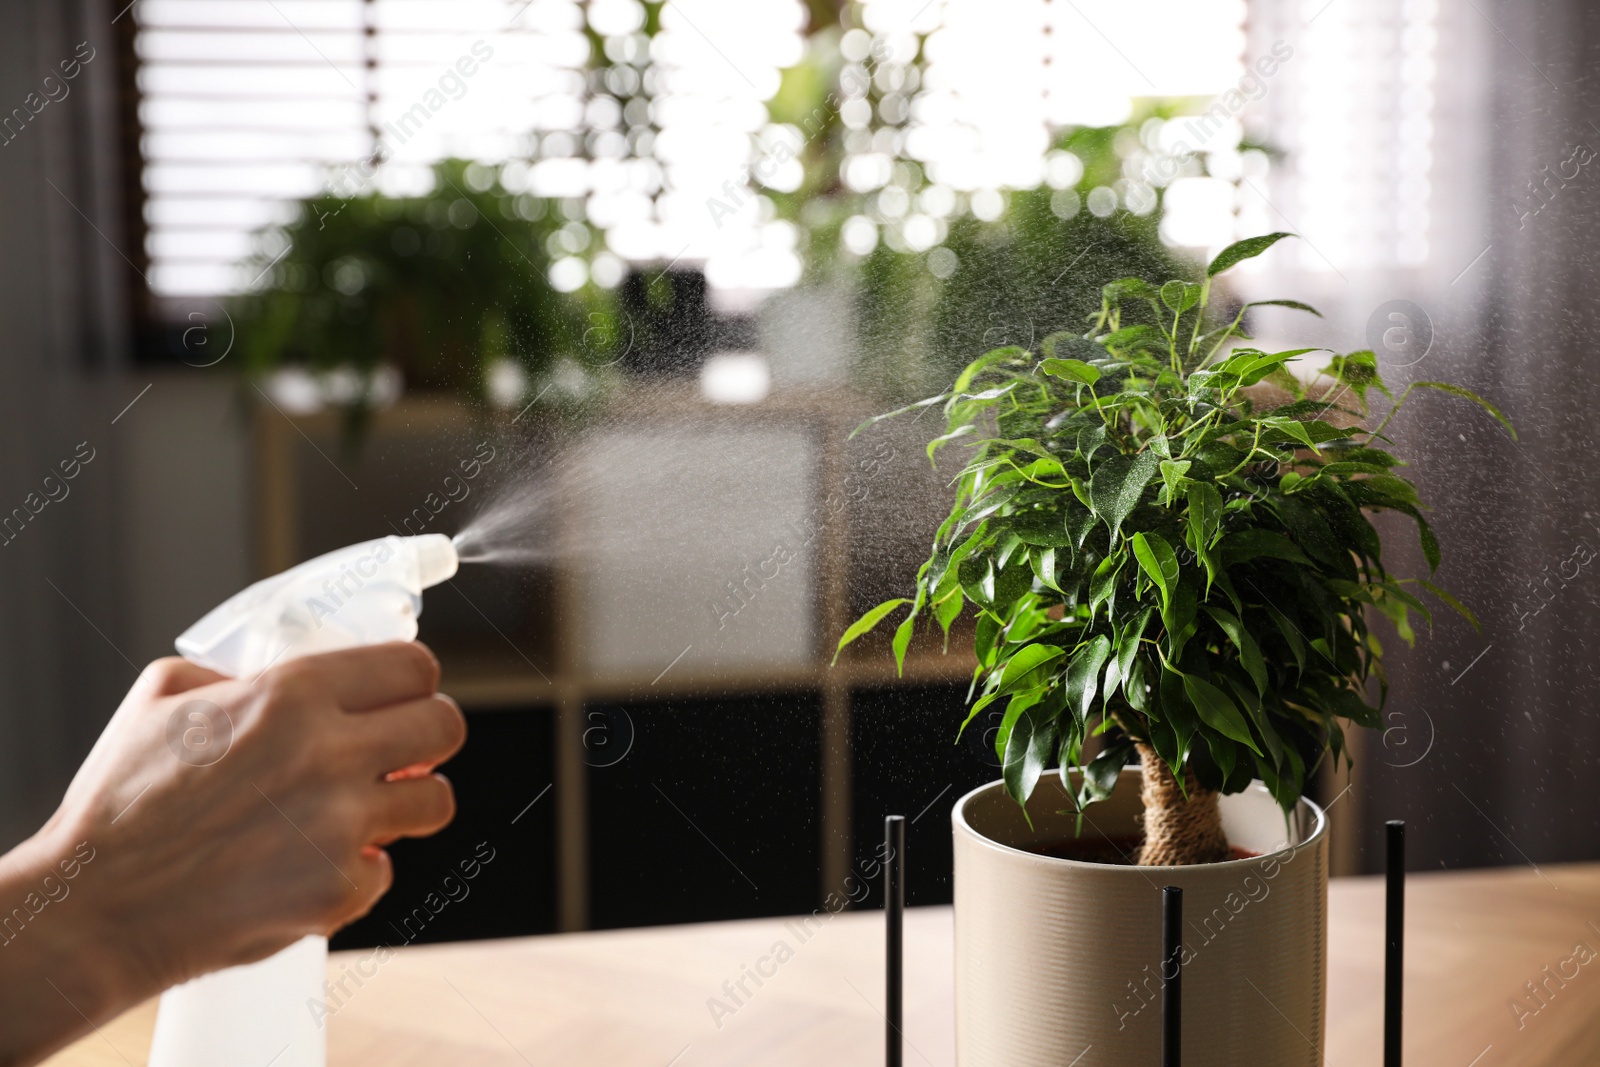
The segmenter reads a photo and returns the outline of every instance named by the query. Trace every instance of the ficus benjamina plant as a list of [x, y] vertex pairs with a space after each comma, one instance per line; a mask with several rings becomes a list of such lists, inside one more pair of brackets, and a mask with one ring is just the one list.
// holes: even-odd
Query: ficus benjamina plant
[[[1387, 686], [1368, 613], [1386, 615], [1401, 639], [1413, 642], [1412, 614], [1432, 625], [1424, 591], [1477, 624], [1468, 608], [1424, 577], [1396, 577], [1386, 570], [1370, 512], [1393, 510], [1414, 519], [1431, 576], [1440, 551], [1413, 484], [1402, 476], [1383, 430], [1413, 390], [1427, 387], [1475, 402], [1516, 437], [1510, 422], [1490, 403], [1448, 382], [1415, 381], [1396, 399], [1380, 377], [1372, 351], [1334, 355], [1309, 389], [1287, 364], [1320, 348], [1268, 352], [1249, 346], [1243, 323], [1249, 307], [1270, 304], [1319, 314], [1296, 300], [1261, 301], [1220, 316], [1210, 305], [1214, 277], [1290, 235], [1275, 233], [1234, 243], [1212, 260], [1202, 281], [1111, 281], [1089, 331], [1049, 335], [1036, 353], [1016, 346], [991, 351], [968, 365], [948, 391], [863, 424], [938, 404], [947, 415], [947, 431], [927, 445], [930, 459], [952, 446], [968, 449], [952, 506], [917, 577], [914, 596], [881, 603], [844, 631], [839, 650], [903, 610], [891, 645], [901, 668], [917, 621], [928, 617], [945, 632], [969, 607], [974, 614], [975, 669], [964, 728], [992, 704], [1005, 709], [994, 743], [1008, 794], [1024, 805], [1047, 767], [1055, 763], [1079, 811], [1109, 795], [1129, 757], [1138, 752], [1146, 785], [1145, 862], [1190, 863], [1227, 857], [1215, 798], [1261, 779], [1287, 814], [1324, 758], [1346, 759], [1345, 724], [1377, 728]], [[1170, 847], [1150, 838], [1172, 823], [1151, 818], [1152, 778], [1167, 775], [1166, 805], [1195, 808], [1210, 828], [1208, 848]], [[1381, 422], [1365, 429], [1370, 390], [1392, 402]], [[1086, 762], [1085, 741], [1103, 742]]]

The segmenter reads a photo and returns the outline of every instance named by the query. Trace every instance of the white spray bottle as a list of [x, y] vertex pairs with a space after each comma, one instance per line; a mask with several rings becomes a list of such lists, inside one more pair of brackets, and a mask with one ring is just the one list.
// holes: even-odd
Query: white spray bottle
[[[294, 657], [416, 637], [422, 590], [454, 576], [459, 560], [451, 539], [438, 533], [411, 537], [390, 536], [328, 553], [250, 586], [211, 611], [176, 640], [177, 649], [186, 659], [235, 678], [254, 678], [274, 664]], [[155, 1067], [326, 1067], [324, 988], [327, 963], [327, 938], [313, 934], [263, 961], [208, 974], [168, 990], [161, 998], [149, 1063]]]

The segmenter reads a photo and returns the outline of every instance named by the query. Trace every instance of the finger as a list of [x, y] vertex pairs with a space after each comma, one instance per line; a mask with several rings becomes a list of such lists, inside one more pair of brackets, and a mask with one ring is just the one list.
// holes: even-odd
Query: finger
[[193, 663], [181, 657], [172, 656], [156, 660], [147, 666], [140, 676], [140, 683], [146, 686], [151, 695], [158, 697], [174, 695], [207, 685], [228, 680], [226, 676]]
[[422, 837], [435, 833], [453, 819], [455, 812], [453, 788], [443, 775], [433, 774], [428, 777], [374, 785], [371, 840], [387, 842], [399, 837]]
[[427, 696], [437, 689], [440, 666], [430, 650], [418, 642], [389, 642], [380, 644], [314, 655], [273, 668], [270, 673], [306, 673], [329, 687], [336, 702], [347, 711], [365, 711]]
[[354, 861], [347, 864], [353, 884], [343, 898], [337, 912], [323, 932], [328, 935], [364, 916], [388, 892], [393, 882], [393, 869], [390, 857], [382, 848], [363, 847]]
[[447, 695], [435, 694], [426, 698], [348, 716], [349, 725], [355, 732], [376, 777], [422, 765], [429, 770], [453, 756], [462, 746], [466, 737], [466, 720], [456, 703]]

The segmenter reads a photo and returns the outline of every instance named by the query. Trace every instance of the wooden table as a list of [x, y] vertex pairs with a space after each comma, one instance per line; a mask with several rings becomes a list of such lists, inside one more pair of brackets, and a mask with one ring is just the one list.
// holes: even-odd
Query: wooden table
[[[883, 1063], [882, 913], [852, 913], [831, 918], [806, 941], [785, 920], [773, 919], [405, 948], [380, 965], [362, 953], [335, 953], [330, 977], [364, 969], [372, 978], [344, 980], [351, 993], [329, 1021], [331, 1065], [452, 1065], [666, 1067], [877, 1065]], [[1514, 1064], [1586, 1065], [1600, 1063], [1600, 864], [1415, 875], [1408, 890], [1406, 1059], [1419, 1067], [1497, 1067]], [[1331, 886], [1330, 1020], [1323, 1062], [1331, 1067], [1381, 1064], [1383, 887], [1376, 879], [1340, 879]], [[907, 916], [906, 1063], [938, 1067], [953, 1064], [950, 909], [914, 909]], [[54, 1067], [144, 1065], [156, 1005], [152, 1000], [48, 1061]], [[723, 988], [757, 965], [773, 975], [735, 1001]], [[761, 963], [781, 940], [793, 957]], [[1529, 995], [1527, 983], [1545, 983], [1542, 1003]]]

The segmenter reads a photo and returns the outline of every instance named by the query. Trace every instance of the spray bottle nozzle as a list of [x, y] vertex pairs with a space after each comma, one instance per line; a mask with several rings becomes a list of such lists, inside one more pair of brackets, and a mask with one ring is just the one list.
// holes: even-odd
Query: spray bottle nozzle
[[422, 587], [427, 588], [449, 579], [457, 573], [460, 561], [453, 540], [442, 534], [425, 534], [413, 538]]

